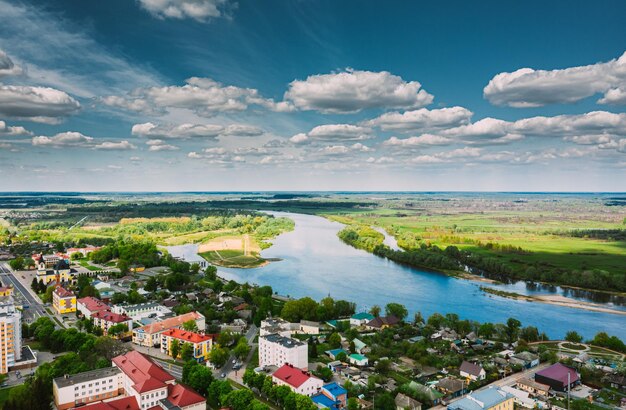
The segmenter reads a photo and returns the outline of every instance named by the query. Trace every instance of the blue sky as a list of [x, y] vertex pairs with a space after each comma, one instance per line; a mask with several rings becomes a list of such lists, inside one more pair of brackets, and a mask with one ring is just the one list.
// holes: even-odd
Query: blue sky
[[115, 0], [106, 2], [67, 0], [25, 2], [0, 0], [0, 190], [486, 190], [625, 191], [626, 187], [626, 7], [625, 1], [481, 2], [452, 1], [444, 4], [401, 1]]

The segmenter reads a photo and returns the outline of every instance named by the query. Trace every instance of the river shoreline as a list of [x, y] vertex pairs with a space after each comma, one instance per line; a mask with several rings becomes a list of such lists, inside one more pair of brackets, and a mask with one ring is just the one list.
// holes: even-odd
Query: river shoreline
[[[481, 290], [492, 295], [523, 301], [534, 302], [585, 310], [594, 312], [598, 312], [622, 315], [626, 315], [626, 311], [622, 310], [614, 309], [595, 303], [578, 300], [560, 295], [525, 295], [494, 289], [491, 291], [484, 289], [493, 289], [480, 286]], [[439, 270], [427, 267], [416, 267], [434, 273], [449, 275], [448, 276], [480, 283], [486, 283], [496, 285], [502, 282], [464, 271], [451, 271]], [[539, 282], [534, 282], [550, 286], [557, 286], [563, 288], [575, 289], [592, 292], [598, 292], [622, 296], [626, 296], [626, 293], [614, 292], [604, 292], [604, 291]], [[395, 243], [395, 247], [399, 249], [395, 238], [382, 227], [373, 225], [373, 229], [381, 233], [385, 236], [385, 245], [389, 246], [387, 242], [391, 238]], [[352, 244], [343, 242], [350, 246], [354, 246]], [[377, 256], [373, 252], [367, 252]], [[392, 260], [394, 263], [398, 263]]]

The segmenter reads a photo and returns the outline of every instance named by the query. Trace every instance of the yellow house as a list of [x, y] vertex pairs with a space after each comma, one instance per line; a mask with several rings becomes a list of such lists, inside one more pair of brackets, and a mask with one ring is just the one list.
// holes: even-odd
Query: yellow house
[[77, 308], [77, 302], [76, 297], [73, 292], [69, 291], [62, 287], [59, 286], [54, 289], [53, 295], [53, 308], [60, 314], [76, 312]]
[[172, 342], [177, 341], [182, 348], [183, 344], [188, 343], [193, 346], [193, 359], [200, 363], [207, 361], [209, 353], [212, 347], [212, 338], [213, 337], [177, 328], [172, 328], [161, 333], [161, 352], [166, 354], [172, 356], [171, 348]]
[[12, 296], [13, 292], [13, 288], [10, 286], [6, 286], [8, 287], [0, 287], [0, 297], [8, 296]]

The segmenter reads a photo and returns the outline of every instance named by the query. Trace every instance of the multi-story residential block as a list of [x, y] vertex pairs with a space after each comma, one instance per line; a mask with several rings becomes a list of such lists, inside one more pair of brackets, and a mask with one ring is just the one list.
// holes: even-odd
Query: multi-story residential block
[[122, 374], [121, 370], [116, 367], [109, 367], [72, 375], [67, 375], [54, 379], [53, 384], [53, 395], [55, 404], [58, 410], [64, 410], [85, 405], [91, 403], [113, 398], [124, 394]]
[[53, 292], [53, 307], [59, 314], [63, 314], [67, 313], [76, 312], [77, 308], [77, 301], [76, 297], [74, 293], [58, 285]]
[[308, 369], [308, 347], [307, 343], [299, 340], [283, 336], [279, 334], [271, 334], [259, 337], [259, 366], [263, 367], [268, 366], [275, 366], [280, 367], [287, 363], [297, 368], [304, 369]]
[[116, 335], [121, 338], [128, 336], [132, 333], [133, 322], [131, 318], [125, 315], [119, 314], [104, 310], [94, 312], [91, 316], [94, 326], [99, 327], [103, 330], [103, 334], [107, 335], [110, 328], [115, 325], [124, 324], [127, 326], [128, 330], [125, 332]]
[[286, 363], [272, 374], [272, 380], [275, 384], [280, 386], [283, 385], [287, 386], [295, 393], [308, 396], [312, 396], [319, 392], [323, 385], [323, 380], [313, 376], [308, 372]]
[[21, 312], [15, 308], [14, 301], [11, 296], [0, 297], [0, 374], [4, 374], [8, 373], [10, 367], [14, 366], [17, 361], [21, 359], [22, 346], [21, 327]]
[[77, 310], [83, 314], [83, 316], [87, 318], [91, 317], [93, 313], [100, 311], [109, 311], [110, 307], [106, 304], [100, 300], [94, 297], [90, 296], [89, 297], [81, 298], [77, 300]]
[[205, 317], [201, 314], [197, 312], [189, 312], [189, 313], [166, 319], [143, 326], [139, 328], [133, 329], [133, 334], [132, 339], [133, 343], [143, 346], [150, 347], [160, 346], [161, 340], [161, 335], [164, 331], [175, 328], [181, 328], [184, 323], [190, 321], [195, 321], [198, 331], [204, 331], [206, 327]]
[[113, 358], [113, 367], [58, 378], [53, 381], [54, 398], [56, 407], [61, 410], [67, 409], [71, 407], [81, 407], [86, 410], [118, 409], [131, 410], [161, 409], [206, 410], [206, 400], [194, 391], [182, 385], [176, 384], [176, 379], [148, 357], [136, 351], [132, 351], [123, 355]]
[[139, 321], [145, 318], [162, 318], [165, 316], [172, 314], [171, 309], [155, 302], [146, 302], [148, 303], [143, 303], [131, 305], [117, 305], [113, 306], [112, 311], [115, 313], [124, 314], [130, 317], [135, 321]]
[[212, 347], [214, 337], [193, 332], [186, 331], [178, 328], [174, 328], [161, 333], [160, 351], [172, 357], [172, 343], [179, 343], [180, 346], [185, 343], [190, 343], [193, 347], [193, 359], [200, 363], [207, 361], [209, 353]]

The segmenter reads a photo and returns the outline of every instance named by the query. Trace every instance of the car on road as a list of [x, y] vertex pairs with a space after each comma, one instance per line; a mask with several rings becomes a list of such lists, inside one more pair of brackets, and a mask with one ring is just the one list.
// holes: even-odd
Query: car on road
[[236, 364], [233, 366], [233, 370], [237, 370], [241, 369], [242, 365], [240, 364]]
[[226, 374], [225, 373], [221, 373], [220, 378], [225, 378], [226, 376]]

